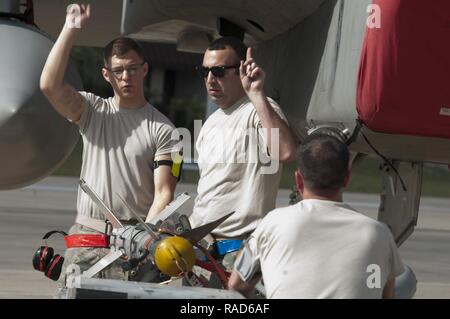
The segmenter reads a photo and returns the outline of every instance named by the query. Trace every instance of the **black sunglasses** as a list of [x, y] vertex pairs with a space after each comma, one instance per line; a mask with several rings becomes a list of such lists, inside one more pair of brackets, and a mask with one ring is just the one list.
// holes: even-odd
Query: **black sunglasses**
[[235, 65], [227, 66], [214, 66], [210, 68], [205, 67], [201, 66], [197, 67], [196, 68], [197, 71], [202, 78], [206, 78], [208, 75], [210, 71], [215, 77], [220, 78], [224, 76], [227, 69], [238, 68], [240, 67], [240, 63]]

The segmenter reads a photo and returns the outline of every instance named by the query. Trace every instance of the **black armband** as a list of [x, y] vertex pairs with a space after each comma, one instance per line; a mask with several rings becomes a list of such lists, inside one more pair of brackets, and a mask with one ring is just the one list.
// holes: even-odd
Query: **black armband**
[[181, 154], [177, 154], [175, 160], [176, 161], [168, 160], [160, 160], [156, 161], [156, 159], [153, 163], [153, 168], [154, 170], [161, 166], [167, 166], [171, 167], [171, 171], [173, 176], [179, 181], [181, 177], [182, 167], [183, 162], [182, 160], [182, 156]]

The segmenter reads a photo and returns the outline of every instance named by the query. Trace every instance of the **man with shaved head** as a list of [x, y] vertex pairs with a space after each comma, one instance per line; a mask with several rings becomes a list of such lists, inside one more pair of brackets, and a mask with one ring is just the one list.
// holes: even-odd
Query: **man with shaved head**
[[391, 232], [386, 225], [361, 214], [342, 201], [342, 188], [346, 186], [350, 179], [349, 160], [349, 152], [346, 145], [335, 137], [324, 135], [313, 135], [305, 140], [299, 148], [298, 155], [298, 169], [295, 174], [297, 188], [304, 199], [295, 205], [271, 211], [263, 220], [248, 240], [237, 260], [228, 286], [251, 298], [256, 283], [262, 277], [268, 298], [394, 298], [395, 277], [403, 273], [404, 268]]

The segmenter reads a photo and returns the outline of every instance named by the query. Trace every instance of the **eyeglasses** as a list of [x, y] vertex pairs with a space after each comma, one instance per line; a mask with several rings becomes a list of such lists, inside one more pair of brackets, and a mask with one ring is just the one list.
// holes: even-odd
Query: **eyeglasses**
[[111, 72], [112, 72], [114, 76], [118, 79], [120, 79], [122, 78], [125, 71], [127, 71], [129, 76], [133, 76], [136, 75], [140, 67], [146, 63], [144, 62], [140, 63], [142, 64], [137, 64], [129, 66], [129, 67], [113, 69], [106, 67], [105, 68]]
[[227, 69], [231, 69], [240, 67], [240, 64], [239, 64], [228, 66], [214, 66], [210, 68], [205, 67], [201, 66], [195, 68], [199, 74], [202, 78], [206, 78], [208, 75], [210, 71], [215, 77], [220, 78], [224, 77]]

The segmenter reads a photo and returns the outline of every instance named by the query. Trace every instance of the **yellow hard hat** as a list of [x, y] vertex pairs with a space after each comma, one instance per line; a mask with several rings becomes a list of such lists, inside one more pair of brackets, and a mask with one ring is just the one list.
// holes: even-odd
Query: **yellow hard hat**
[[195, 253], [192, 244], [184, 238], [177, 236], [172, 236], [164, 239], [157, 245], [155, 253], [155, 263], [159, 270], [166, 275], [173, 276], [177, 276], [184, 272], [191, 271], [195, 262]]

